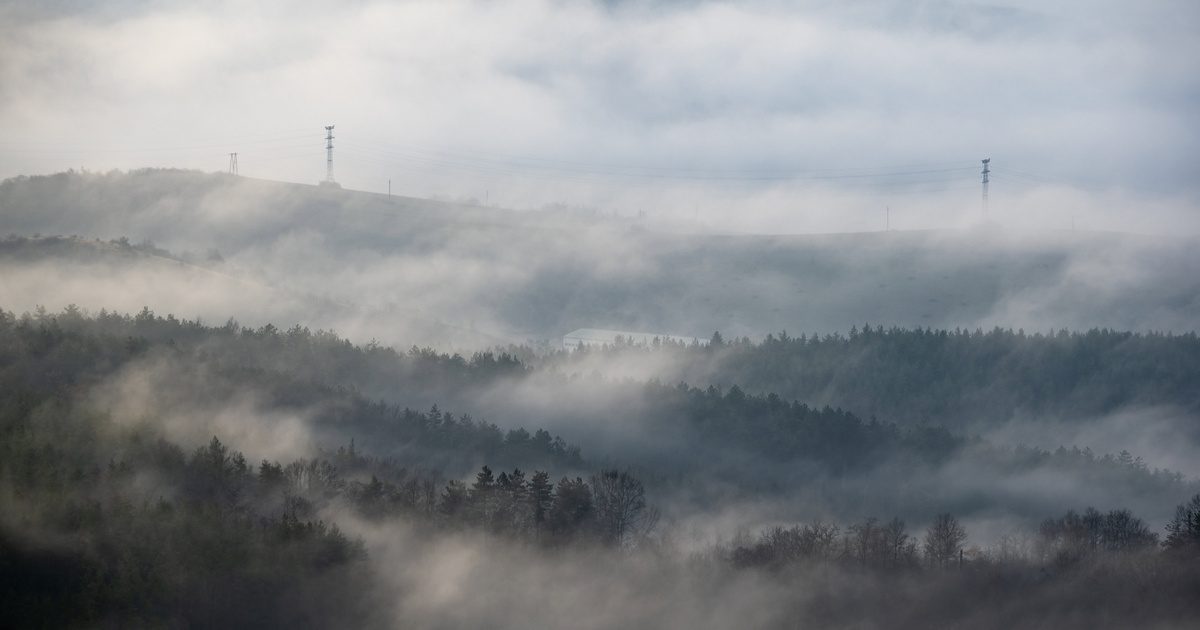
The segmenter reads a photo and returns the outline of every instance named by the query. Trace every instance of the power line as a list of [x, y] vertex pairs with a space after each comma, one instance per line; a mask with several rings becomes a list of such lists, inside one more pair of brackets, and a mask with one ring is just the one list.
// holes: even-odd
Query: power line
[[[362, 140], [343, 141], [343, 151], [380, 164], [406, 163], [487, 173], [529, 175], [533, 173], [549, 173], [559, 180], [563, 174], [590, 177], [601, 176], [634, 180], [661, 180], [759, 182], [801, 180], [822, 181], [846, 181], [873, 180], [888, 185], [904, 186], [909, 183], [937, 181], [960, 181], [957, 175], [972, 169], [959, 162], [864, 166], [829, 168], [772, 168], [732, 169], [651, 165], [619, 165], [477, 151], [470, 153], [458, 151], [432, 150], [414, 145], [393, 146]], [[224, 148], [235, 141], [136, 147], [85, 144], [0, 142], [16, 153], [42, 153], [71, 154], [95, 152], [138, 154], [143, 153], [186, 153], [198, 156], [208, 154], [203, 149]], [[271, 152], [308, 148], [310, 144], [287, 141], [315, 137], [312, 133], [257, 133], [245, 135], [236, 140], [237, 145]], [[1037, 182], [1051, 182], [1051, 178], [1009, 168], [997, 169], [997, 173]], [[326, 129], [327, 179], [332, 181], [332, 129]]]
[[1056, 181], [1054, 178], [1026, 173], [1004, 167], [992, 169], [995, 173], [1004, 177], [1010, 177], [1020, 181], [1036, 184], [1050, 184]]
[[[465, 172], [491, 179], [509, 179], [514, 178], [561, 182], [600, 183], [603, 173], [555, 172], [489, 165], [454, 163], [403, 156], [384, 157], [356, 149], [343, 149], [343, 154], [348, 155], [351, 162], [372, 165], [377, 168], [392, 169], [403, 163], [403, 169], [411, 173], [414, 168], [429, 168]], [[853, 181], [856, 189], [889, 194], [920, 194], [958, 189], [972, 186], [959, 172], [972, 170], [973, 166], [953, 170], [955, 174], [936, 173], [932, 176], [928, 175], [885, 178], [875, 175], [875, 181], [859, 178], [844, 181]], [[750, 180], [735, 178], [705, 178], [691, 177], [684, 180], [660, 177], [640, 177], [636, 178], [623, 178], [620, 185], [625, 188], [657, 185], [667, 181], [682, 181], [722, 186], [751, 185], [764, 180]], [[770, 181], [780, 184], [807, 184], [830, 183], [829, 179], [775, 178]]]
[[[358, 158], [381, 164], [405, 163], [503, 175], [515, 174], [528, 177], [548, 173], [555, 179], [566, 179], [562, 175], [575, 175], [587, 178], [600, 176], [636, 180], [672, 180], [722, 182], [763, 182], [800, 180], [823, 181], [872, 181], [869, 185], [905, 187], [911, 183], [960, 182], [956, 175], [971, 170], [961, 162], [951, 162], [823, 168], [771, 168], [729, 169], [706, 167], [665, 166], [649, 164], [619, 165], [534, 156], [524, 156], [476, 150], [470, 152], [435, 149], [412, 144], [396, 146], [356, 138], [347, 145], [343, 139], [343, 149], [356, 153]], [[247, 147], [269, 152], [308, 148], [311, 144], [288, 141], [315, 137], [313, 132], [292, 131], [243, 133], [235, 140], [135, 147], [102, 145], [86, 143], [0, 141], [12, 153], [82, 154], [96, 152], [130, 154], [164, 153], [189, 154], [199, 157], [210, 155], [205, 149], [224, 148], [235, 142], [243, 151]], [[1054, 178], [1006, 167], [995, 169], [995, 174], [1035, 183], [1052, 183]], [[332, 128], [326, 134], [327, 180], [332, 181]], [[269, 159], [290, 159], [289, 155], [276, 155]]]
[[212, 141], [199, 144], [165, 145], [152, 145], [139, 147], [115, 146], [110, 144], [50, 142], [8, 141], [0, 144], [7, 147], [14, 147], [19, 151], [24, 144], [26, 151], [69, 152], [133, 152], [184, 151], [199, 149], [210, 149], [227, 147], [231, 144], [246, 145], [273, 145], [282, 141], [295, 140], [303, 138], [313, 138], [316, 134], [309, 133], [300, 135], [280, 135], [257, 138], [245, 137], [221, 141]]
[[548, 164], [546, 168], [561, 167], [574, 167], [585, 172], [609, 172], [615, 169], [621, 172], [662, 172], [672, 175], [684, 174], [691, 175], [731, 175], [748, 176], [761, 175], [794, 176], [798, 174], [851, 174], [857, 171], [867, 176], [881, 171], [952, 168], [965, 169], [962, 161], [863, 167], [817, 168], [728, 169], [667, 167], [650, 165], [628, 166], [583, 162], [541, 157], [519, 156], [482, 151], [467, 152], [429, 149], [413, 145], [399, 147], [366, 141], [352, 140], [351, 144], [359, 148], [392, 154], [399, 154], [419, 158], [515, 165], [524, 162]]
[[[728, 169], [673, 167], [650, 165], [618, 165], [505, 154], [483, 151], [466, 152], [430, 149], [414, 145], [398, 146], [353, 139], [349, 144], [356, 158], [384, 165], [401, 163], [487, 174], [545, 178], [585, 180], [596, 177], [612, 177], [635, 181], [677, 180], [714, 182], [827, 181], [855, 181], [857, 187], [904, 188], [917, 184], [962, 182], [961, 174], [974, 169], [961, 162], [950, 162], [829, 168]], [[995, 170], [1000, 174], [1039, 184], [1053, 182], [1052, 178], [1006, 168]], [[988, 174], [989, 185], [993, 173], [989, 157]]]
[[524, 170], [540, 170], [637, 178], [682, 179], [721, 179], [753, 181], [802, 178], [815, 179], [848, 179], [949, 172], [970, 170], [971, 167], [941, 168], [927, 168], [904, 170], [870, 168], [848, 169], [793, 169], [749, 170], [686, 169], [648, 166], [624, 167], [604, 165], [588, 166], [534, 166], [483, 158], [459, 157], [440, 157], [423, 152], [388, 149], [374, 149], [352, 143], [357, 149], [404, 159], [454, 166], [468, 166], [482, 168], [514, 168]]
[[[410, 173], [414, 167], [440, 171], [471, 173], [495, 181], [512, 178], [605, 184], [618, 182], [625, 187], [655, 186], [664, 182], [687, 182], [734, 187], [768, 183], [803, 185], [824, 183], [852, 185], [853, 189], [883, 195], [923, 195], [957, 191], [970, 186], [966, 173], [975, 168], [962, 161], [812, 168], [800, 167], [744, 168], [699, 167], [682, 165], [601, 163], [537, 156], [505, 154], [479, 150], [466, 151], [438, 149], [412, 144], [398, 144], [353, 138], [348, 142], [343, 138], [340, 148], [352, 165], [368, 164], [378, 168], [395, 169], [399, 164]], [[220, 142], [211, 139], [201, 142], [134, 147], [50, 142], [20, 143], [0, 142], [10, 153], [69, 155], [98, 152], [127, 155], [169, 154], [180, 157], [211, 159], [217, 148], [225, 149], [235, 142], [240, 151], [227, 153], [230, 174], [238, 174], [240, 153], [249, 150], [254, 164], [283, 160], [310, 159], [317, 148], [310, 142], [295, 142], [314, 139], [314, 132], [279, 131], [244, 134], [234, 141]], [[989, 181], [994, 175], [1006, 180], [1007, 185], [1037, 186], [1055, 182], [1050, 177], [1006, 167], [991, 169], [990, 158], [983, 161], [981, 200], [983, 215], [988, 213]], [[333, 171], [333, 125], [327, 125], [324, 134], [327, 171], [324, 183], [337, 186]]]
[[1038, 181], [1048, 182], [1052, 179], [1041, 175], [1029, 173], [1006, 167], [1002, 167], [999, 171], [1005, 173]]
[[351, 152], [383, 162], [397, 160], [469, 170], [504, 173], [548, 172], [587, 176], [605, 176], [621, 178], [659, 180], [724, 181], [742, 181], [746, 182], [804, 180], [822, 181], [829, 180], [893, 179], [925, 175], [937, 175], [970, 171], [973, 167], [961, 166], [946, 168], [926, 168], [903, 170], [857, 169], [863, 172], [837, 172], [832, 169], [812, 170], [732, 171], [704, 171], [684, 169], [669, 171], [661, 167], [594, 167], [538, 166], [509, 163], [483, 158], [448, 158], [425, 156], [420, 152], [392, 149], [376, 149], [350, 142]]

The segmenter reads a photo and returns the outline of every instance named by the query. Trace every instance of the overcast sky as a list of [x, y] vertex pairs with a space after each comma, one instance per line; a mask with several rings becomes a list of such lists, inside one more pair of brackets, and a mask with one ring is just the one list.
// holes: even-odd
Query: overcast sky
[[616, 212], [692, 220], [715, 229], [750, 231], [878, 230], [891, 206], [893, 228], [944, 227], [980, 218], [979, 159], [993, 158], [991, 217], [1017, 225], [1200, 233], [1199, 159], [1200, 5], [1195, 0], [1138, 2], [1099, 0], [965, 2], [890, 0], [807, 2], [313, 2], [302, 3], [203, 2], [201, 8], [175, 2], [68, 2], [0, 4], [0, 177], [65, 170], [173, 166], [222, 171], [236, 150], [241, 174], [313, 184], [325, 176], [323, 125], [336, 123], [335, 178], [349, 187], [417, 195], [468, 198], [522, 209], [557, 200]]

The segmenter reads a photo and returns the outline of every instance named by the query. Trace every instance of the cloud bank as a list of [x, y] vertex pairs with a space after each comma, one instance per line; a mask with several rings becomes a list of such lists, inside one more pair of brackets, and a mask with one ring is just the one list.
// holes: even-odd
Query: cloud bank
[[1197, 233], [1195, 167], [1199, 45], [1190, 32], [1199, 10], [1190, 2], [1121, 3], [943, 2], [646, 2], [568, 3], [531, 0], [499, 5], [476, 2], [382, 2], [273, 4], [144, 2], [94, 8], [84, 3], [58, 3], [52, 9], [5, 5], [0, 68], [0, 113], [7, 130], [0, 174], [169, 165], [221, 171], [236, 151], [244, 174], [309, 183], [324, 177], [322, 125], [336, 123], [336, 177], [353, 188], [464, 197], [518, 208], [559, 201], [726, 231], [781, 232], [880, 229], [890, 206], [896, 228], [946, 227], [979, 220], [978, 159], [993, 157], [992, 219], [1019, 226]]

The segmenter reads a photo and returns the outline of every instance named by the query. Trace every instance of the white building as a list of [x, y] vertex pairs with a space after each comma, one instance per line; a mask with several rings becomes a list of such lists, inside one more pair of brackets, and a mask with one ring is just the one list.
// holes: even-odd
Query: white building
[[585, 346], [595, 346], [624, 344], [648, 346], [653, 344], [656, 339], [660, 342], [670, 341], [675, 343], [708, 345], [709, 340], [692, 337], [641, 332], [620, 331], [584, 328], [575, 330], [563, 336], [562, 345], [563, 349], [574, 349]]

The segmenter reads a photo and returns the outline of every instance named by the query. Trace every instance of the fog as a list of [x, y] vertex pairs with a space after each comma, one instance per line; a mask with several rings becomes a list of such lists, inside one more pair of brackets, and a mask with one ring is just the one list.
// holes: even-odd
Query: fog
[[167, 1], [6, 7], [0, 79], [6, 135], [0, 175], [155, 166], [225, 169], [229, 152], [238, 152], [242, 174], [311, 184], [324, 177], [322, 126], [336, 123], [335, 177], [350, 188], [415, 195], [468, 198], [520, 209], [558, 202], [723, 231], [773, 233], [858, 231], [883, 228], [888, 206], [896, 229], [948, 228], [979, 221], [979, 159], [994, 158], [991, 220], [1014, 227], [1196, 234], [1194, 167], [1198, 51], [1189, 28], [1198, 11], [1192, 2], [1121, 3], [931, 2], [767, 2], [474, 3], [314, 2], [285, 10], [268, 4], [208, 3], [202, 8]]
[[705, 575], [690, 571], [683, 559], [651, 558], [614, 558], [603, 554], [571, 553], [564, 557], [530, 558], [526, 550], [511, 549], [495, 541], [468, 535], [453, 535], [429, 542], [409, 531], [374, 527], [367, 523], [352, 523], [351, 530], [363, 536], [378, 554], [375, 569], [382, 576], [388, 605], [381, 613], [396, 625], [414, 624], [421, 627], [458, 627], [482, 624], [500, 628], [518, 628], [532, 625], [554, 625], [566, 619], [579, 628], [644, 627], [673, 628], [725, 628], [735, 624], [747, 627], [779, 627], [786, 614], [776, 604], [787, 599], [782, 586], [753, 575]]
[[[1170, 520], [1175, 502], [1200, 490], [1191, 463], [1197, 443], [1188, 428], [1194, 411], [1170, 408], [1123, 409], [1111, 415], [1066, 420], [1009, 412], [1009, 422], [989, 426], [981, 418], [970, 430], [984, 431], [930, 459], [902, 443], [874, 452], [876, 459], [849, 467], [819, 455], [785, 457], [742, 436], [741, 425], [753, 436], [765, 430], [736, 406], [716, 413], [729, 429], [696, 402], [714, 398], [701, 389], [681, 406], [669, 388], [644, 382], [661, 374], [721, 374], [720, 349], [691, 349], [710, 354], [702, 366], [687, 365], [687, 354], [663, 349], [538, 356], [526, 372], [498, 376], [450, 377], [453, 372], [422, 374], [414, 355], [395, 355], [376, 366], [343, 359], [328, 363], [340, 342], [311, 355], [312, 365], [296, 364], [293, 333], [196, 325], [141, 314], [104, 336], [74, 338], [88, 314], [39, 315], [5, 320], [5, 336], [14, 324], [30, 327], [30, 334], [65, 335], [63, 348], [45, 355], [67, 357], [88, 347], [133, 348], [135, 354], [110, 366], [111, 359], [93, 362], [102, 371], [95, 377], [71, 375], [79, 360], [56, 358], [48, 377], [75, 384], [60, 395], [76, 402], [78, 412], [59, 414], [105, 436], [97, 445], [129, 439], [124, 435], [159, 436], [203, 461], [204, 446], [214, 435], [237, 447], [251, 461], [287, 462], [328, 456], [356, 440], [364, 453], [391, 459], [406, 470], [437, 469], [448, 478], [470, 482], [472, 470], [513, 456], [488, 455], [467, 443], [431, 448], [387, 427], [396, 418], [377, 415], [375, 427], [358, 411], [357, 388], [395, 404], [424, 409], [433, 404], [507, 429], [539, 427], [583, 445], [584, 462], [550, 464], [554, 476], [586, 473], [605, 466], [628, 470], [645, 480], [645, 489], [661, 519], [652, 537], [626, 550], [570, 546], [556, 550], [459, 525], [426, 531], [429, 516], [398, 516], [384, 521], [360, 514], [358, 488], [367, 482], [367, 472], [347, 466], [343, 492], [318, 513], [362, 543], [366, 555], [353, 580], [357, 603], [347, 613], [379, 626], [449, 627], [487, 622], [501, 627], [554, 623], [569, 616], [587, 626], [724, 627], [732, 614], [754, 627], [786, 627], [796, 617], [830, 628], [880, 624], [896, 612], [884, 594], [903, 587], [920, 603], [905, 614], [914, 628], [951, 614], [936, 603], [961, 581], [931, 573], [897, 578], [846, 567], [844, 559], [788, 569], [783, 574], [730, 568], [731, 559], [753, 547], [759, 531], [817, 521], [839, 524], [848, 542], [866, 518], [903, 518], [912, 537], [931, 527], [933, 514], [955, 513], [969, 533], [974, 581], [1037, 572], [1041, 521], [1068, 510], [1129, 508], [1157, 529]], [[196, 482], [172, 482], [166, 473], [145, 472], [114, 490], [133, 504], [169, 500], [186, 502]], [[1075, 616], [1056, 618], [1055, 607], [1080, 595], [1064, 585], [1060, 595], [1037, 589], [1040, 604], [998, 603], [1053, 625], [1091, 625]], [[1075, 452], [1051, 453], [1058, 445], [1092, 447], [1097, 457], [1128, 448], [1147, 464], [1120, 463]], [[25, 539], [25, 520], [4, 523], [19, 533], [5, 541], [36, 553], [50, 543], [41, 535]], [[1167, 590], [1160, 615], [1168, 620], [1186, 617]], [[9, 514], [40, 513], [22, 498], [13, 498]], [[260, 502], [258, 508], [278, 512], [288, 499]], [[36, 369], [41, 351], [13, 363]], [[995, 622], [1001, 613], [989, 608], [970, 613]], [[135, 332], [150, 322], [167, 328], [163, 333]], [[1186, 477], [1145, 468], [1180, 466]], [[148, 335], [149, 352], [138, 351], [135, 335]], [[1011, 597], [1031, 594], [1022, 587], [1006, 586]], [[1009, 557], [992, 573], [990, 557]], [[1022, 445], [1045, 448], [1031, 457]], [[307, 605], [331, 611], [319, 598]], [[355, 389], [321, 389], [318, 382]], [[35, 414], [35, 421], [56, 415], [53, 411]], [[454, 458], [438, 449], [460, 449]]]
[[118, 175], [79, 174], [11, 181], [3, 187], [4, 229], [20, 234], [74, 234], [151, 243], [192, 264], [112, 253], [97, 267], [86, 252], [82, 268], [32, 247], [18, 260], [6, 259], [3, 301], [18, 310], [78, 304], [133, 312], [143, 306], [188, 317], [331, 328], [362, 342], [373, 338], [390, 345], [472, 349], [507, 343], [551, 343], [576, 327], [605, 328], [708, 338], [717, 329], [728, 337], [759, 337], [775, 331], [834, 333], [865, 322], [946, 328], [1009, 327], [1044, 332], [1055, 328], [1189, 331], [1200, 321], [1200, 266], [1192, 238], [1062, 231], [1043, 232], [1002, 228], [814, 236], [685, 235], [662, 232], [635, 220], [548, 212], [524, 213], [414, 199], [321, 190], [213, 175], [169, 171]]
[[987, 433], [989, 439], [1002, 443], [1051, 443], [1074, 444], [1101, 452], [1115, 452], [1129, 450], [1160, 466], [1181, 472], [1190, 477], [1200, 477], [1196, 464], [1200, 457], [1197, 447], [1200, 443], [1195, 419], [1189, 412], [1169, 407], [1127, 409], [1094, 419], [1084, 425], [1019, 419], [993, 428]]
[[[560, 353], [561, 334], [586, 326], [708, 337], [713, 331], [760, 340], [768, 333], [840, 333], [864, 323], [906, 327], [1023, 328], [1033, 332], [1098, 329], [1188, 333], [1200, 319], [1200, 261], [1191, 238], [1081, 232], [1036, 232], [1003, 228], [810, 236], [689, 235], [661, 232], [633, 221], [587, 214], [527, 213], [410, 198], [392, 198], [180, 171], [123, 174], [71, 174], [11, 180], [0, 191], [10, 226], [24, 234], [87, 234], [147, 243], [139, 246], [79, 239], [10, 239], [5, 243], [0, 301], [16, 312], [75, 304], [135, 314], [141, 307], [216, 324], [232, 319], [245, 325], [333, 329], [354, 342], [465, 352], [518, 344], [533, 373], [471, 385], [327, 374], [319, 376], [409, 409], [440, 408], [497, 423], [503, 430], [544, 428], [582, 446], [591, 461], [632, 468], [661, 479], [665, 516], [686, 523], [740, 513], [730, 532], [819, 517], [843, 519], [899, 515], [912, 521], [953, 506], [962, 517], [1001, 518], [1030, 525], [1066, 501], [1078, 509], [1107, 501], [1165, 520], [1172, 508], [1159, 494], [1117, 484], [1097, 491], [1086, 475], [1035, 466], [1019, 473], [982, 464], [970, 450], [921, 472], [904, 468], [905, 489], [897, 488], [890, 466], [830, 482], [822, 470], [763, 460], [754, 450], [700, 438], [645, 394], [645, 381], [741, 387], [910, 425], [910, 416], [838, 388], [792, 392], [765, 387], [729, 370], [727, 355], [674, 349]], [[302, 420], [311, 411], [265, 409], [253, 389], [196, 394], [192, 371], [142, 366], [108, 387], [107, 399], [139, 401], [155, 391], [158, 420], [173, 441], [199, 446], [211, 435], [223, 435], [253, 457], [286, 461], [347, 444], [355, 435]], [[1156, 407], [1153, 399], [1094, 415], [1063, 419], [1061, 410], [1031, 413], [1000, 399], [983, 414], [920, 417], [999, 447], [1089, 447], [1098, 455], [1129, 451], [1150, 465], [1196, 477], [1195, 409]], [[672, 489], [671, 477], [704, 470], [705, 482]], [[117, 416], [143, 418], [149, 413], [132, 404], [110, 407]], [[1081, 400], [1096, 395], [1082, 387], [1070, 395]], [[381, 455], [407, 450], [378, 443]], [[289, 371], [292, 366], [269, 361], [269, 369]]]
[[[1200, 572], [1200, 189], [1195, 182], [1200, 9], [1193, 2], [860, 1], [310, 2], [298, 4], [149, 1], [0, 3], [0, 466], [0, 586], [13, 626], [660, 628], [1191, 627]], [[563, 347], [577, 328], [648, 334], [654, 342]], [[328, 174], [324, 126], [334, 125]]]
[[[819, 450], [843, 448], [836, 433], [807, 439], [828, 442], [814, 453], [774, 452], [761, 439], [771, 440], [771, 423], [757, 424], [754, 410], [707, 411], [713, 393], [658, 385], [659, 373], [639, 379], [611, 375], [632, 359], [618, 354], [606, 365], [601, 352], [559, 356], [569, 361], [510, 374], [478, 375], [422, 366], [409, 354], [366, 365], [344, 360], [329, 363], [328, 349], [314, 354], [311, 366], [298, 366], [287, 348], [296, 342], [267, 338], [257, 346], [227, 327], [211, 329], [196, 342], [177, 335], [112, 370], [83, 391], [79, 404], [83, 413], [98, 413], [121, 430], [145, 431], [190, 450], [205, 445], [214, 435], [235, 446], [252, 462], [320, 458], [356, 441], [372, 456], [394, 459], [401, 465], [468, 480], [479, 466], [508, 459], [506, 455], [411, 441], [391, 427], [391, 416], [360, 416], [358, 395], [419, 411], [433, 407], [498, 425], [500, 431], [544, 429], [583, 448], [583, 463], [554, 463], [556, 475], [584, 474], [601, 466], [632, 470], [644, 480], [674, 544], [693, 551], [737, 534], [816, 519], [844, 523], [897, 516], [919, 528], [934, 514], [947, 510], [974, 524], [972, 542], [986, 546], [1010, 530], [1029, 531], [1048, 515], [1065, 507], [1120, 506], [1159, 523], [1170, 518], [1177, 497], [1200, 489], [1193, 463], [1200, 443], [1192, 428], [1196, 412], [1182, 408], [1122, 408], [1110, 414], [1067, 417], [1015, 407], [995, 418], [980, 416], [964, 423], [949, 413], [894, 430], [919, 432], [931, 421], [949, 427], [963, 443], [929, 452], [895, 443], [849, 465], [841, 456], [823, 457]], [[636, 352], [667, 373], [697, 375], [682, 354]], [[1078, 451], [1052, 455], [1060, 447], [1090, 449], [1097, 458], [1128, 451], [1129, 464], [1098, 462]], [[732, 428], [712, 430], [712, 417], [723, 419]], [[710, 364], [707, 372], [718, 380], [724, 372]], [[865, 401], [842, 399], [850, 410]], [[899, 414], [878, 419], [894, 423]], [[992, 407], [1006, 400], [997, 394]]]
[[[90, 405], [125, 428], [145, 428], [175, 443], [193, 448], [202, 446], [217, 435], [239, 446], [253, 461], [263, 460], [288, 461], [316, 455], [320, 442], [312, 418], [316, 410], [291, 410], [272, 405], [254, 388], [232, 386], [212, 377], [203, 364], [191, 369], [165, 357], [149, 357], [127, 367], [90, 393]], [[328, 443], [339, 443], [335, 436]]]

